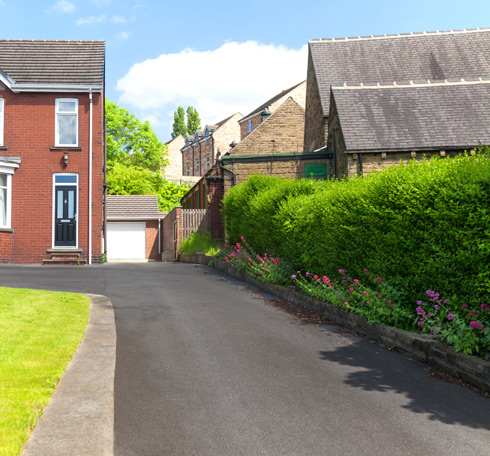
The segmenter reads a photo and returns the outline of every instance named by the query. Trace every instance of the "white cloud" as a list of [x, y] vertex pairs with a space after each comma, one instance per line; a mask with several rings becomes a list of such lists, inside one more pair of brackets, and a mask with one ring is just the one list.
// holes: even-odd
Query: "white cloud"
[[128, 22], [128, 21], [125, 17], [119, 16], [113, 16], [111, 19], [111, 20], [113, 23], [124, 24]]
[[103, 15], [99, 15], [101, 16], [91, 16], [77, 19], [76, 22], [77, 25], [89, 25], [97, 23], [105, 22], [107, 16]]
[[52, 6], [52, 10], [63, 13], [71, 13], [75, 11], [75, 4], [71, 2], [68, 0], [59, 0]]
[[130, 34], [129, 32], [121, 31], [115, 35], [115, 38], [120, 41], [125, 41], [129, 38]]
[[221, 120], [236, 112], [240, 112], [245, 115], [280, 91], [306, 79], [307, 61], [307, 45], [298, 50], [290, 49], [284, 46], [266, 45], [251, 41], [241, 43], [233, 42], [226, 43], [216, 50], [208, 51], [196, 51], [188, 48], [177, 54], [163, 54], [158, 57], [133, 65], [125, 76], [118, 81], [117, 90], [121, 91], [120, 103], [138, 110], [142, 117], [149, 118], [157, 124], [167, 124], [169, 132], [173, 117], [173, 112], [179, 105], [186, 106], [192, 105], [198, 110], [203, 124], [210, 124]]
[[106, 7], [110, 6], [111, 2], [111, 0], [91, 0], [92, 3], [98, 7]]

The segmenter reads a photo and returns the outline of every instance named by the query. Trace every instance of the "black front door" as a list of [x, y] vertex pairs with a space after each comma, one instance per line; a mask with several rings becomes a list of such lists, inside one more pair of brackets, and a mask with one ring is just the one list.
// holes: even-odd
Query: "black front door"
[[77, 187], [73, 186], [61, 186], [57, 185], [55, 189], [55, 246], [76, 247], [76, 235], [77, 231], [76, 220], [76, 211], [77, 203], [76, 199], [77, 195]]

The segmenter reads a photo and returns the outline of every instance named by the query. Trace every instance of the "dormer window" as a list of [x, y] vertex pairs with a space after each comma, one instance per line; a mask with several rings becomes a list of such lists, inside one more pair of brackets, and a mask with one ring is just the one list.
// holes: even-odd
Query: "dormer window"
[[60, 98], [62, 99], [56, 99], [56, 113], [55, 136], [55, 146], [66, 146], [71, 147], [78, 146], [78, 99]]

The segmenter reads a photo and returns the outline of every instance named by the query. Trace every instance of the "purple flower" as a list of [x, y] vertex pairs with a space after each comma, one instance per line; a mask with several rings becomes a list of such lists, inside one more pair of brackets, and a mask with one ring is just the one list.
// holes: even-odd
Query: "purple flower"
[[484, 330], [484, 327], [480, 322], [476, 321], [471, 321], [470, 324], [471, 328], [476, 329]]
[[339, 274], [343, 275], [344, 273], [345, 275], [345, 270], [341, 269], [338, 270]]
[[291, 274], [291, 279], [295, 279], [296, 277], [296, 276], [294, 273], [292, 276]]
[[447, 318], [450, 320], [455, 318], [455, 315], [454, 315], [450, 313], [450, 314], [447, 315]]
[[462, 309], [465, 309], [469, 306], [467, 304], [463, 304], [462, 307]]
[[422, 320], [417, 323], [417, 324], [419, 327], [423, 327], [424, 326], [424, 322]]
[[437, 305], [434, 305], [434, 308], [437, 310], [440, 308], [439, 305], [435, 304]]
[[341, 293], [337, 293], [337, 297], [341, 297]]
[[424, 304], [423, 301], [419, 300], [418, 302], [417, 300], [417, 305], [421, 306], [422, 305]]

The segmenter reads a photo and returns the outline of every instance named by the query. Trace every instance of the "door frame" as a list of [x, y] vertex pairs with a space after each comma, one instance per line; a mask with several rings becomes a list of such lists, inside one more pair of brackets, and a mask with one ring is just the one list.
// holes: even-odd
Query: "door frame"
[[[53, 173], [52, 198], [52, 248], [64, 250], [65, 249], [78, 249], [79, 237], [79, 173]], [[75, 246], [56, 246], [55, 243], [56, 215], [56, 186], [58, 185], [64, 187], [68, 187], [72, 186], [75, 187], [76, 193], [76, 214], [75, 218], [76, 226], [76, 230], [75, 238], [76, 236]], [[61, 177], [66, 176], [75, 177], [76, 182], [72, 183], [69, 182], [67, 183], [56, 182], [56, 177]]]

